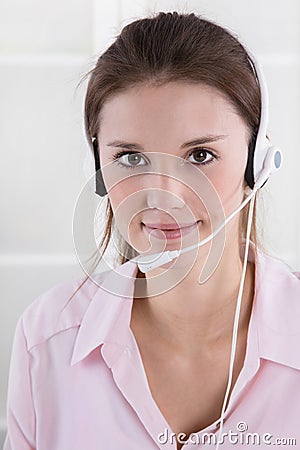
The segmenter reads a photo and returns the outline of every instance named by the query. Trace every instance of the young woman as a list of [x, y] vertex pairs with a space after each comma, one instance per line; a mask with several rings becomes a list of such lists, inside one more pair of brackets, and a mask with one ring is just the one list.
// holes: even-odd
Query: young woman
[[[8, 432], [4, 449], [73, 450], [128, 450], [167, 449], [267, 447], [281, 444], [290, 449], [300, 445], [300, 363], [299, 344], [300, 284], [298, 277], [285, 266], [262, 251], [257, 238], [255, 214], [256, 191], [269, 179], [268, 162], [262, 160], [258, 179], [256, 165], [262, 150], [258, 144], [264, 118], [263, 90], [253, 61], [238, 40], [223, 28], [194, 14], [180, 14], [173, 12], [138, 20], [126, 26], [113, 44], [102, 54], [90, 75], [85, 104], [85, 120], [87, 136], [95, 154], [98, 193], [107, 197], [107, 225], [101, 245], [101, 258], [112, 236], [112, 229], [115, 224], [120, 241], [118, 265], [92, 277], [58, 285], [42, 295], [24, 312], [17, 325], [11, 363], [8, 399]], [[173, 254], [173, 261], [158, 261], [157, 256], [189, 247], [189, 251]], [[280, 154], [271, 149], [270, 158], [277, 165]]]

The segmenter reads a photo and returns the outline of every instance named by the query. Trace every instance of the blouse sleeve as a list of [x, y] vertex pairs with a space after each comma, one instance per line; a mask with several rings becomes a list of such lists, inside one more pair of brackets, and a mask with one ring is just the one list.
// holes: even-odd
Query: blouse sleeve
[[36, 450], [35, 437], [35, 415], [33, 403], [32, 392], [30, 368], [30, 355], [27, 348], [27, 343], [23, 325], [23, 321], [21, 316], [17, 324], [14, 337], [10, 366], [8, 387], [7, 408], [7, 433], [4, 445], [3, 450]]

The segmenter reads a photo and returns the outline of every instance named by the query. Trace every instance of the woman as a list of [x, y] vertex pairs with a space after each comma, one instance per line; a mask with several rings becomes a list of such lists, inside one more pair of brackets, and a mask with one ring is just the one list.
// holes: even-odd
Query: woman
[[[100, 58], [90, 75], [85, 104], [85, 120], [87, 136], [94, 151], [97, 172], [97, 192], [107, 196], [107, 227], [101, 244], [106, 250], [115, 223], [120, 237], [120, 265], [79, 283], [62, 283], [41, 296], [22, 314], [16, 330], [10, 373], [8, 401], [8, 432], [4, 449], [64, 450], [186, 448], [238, 448], [258, 445], [262, 448], [285, 441], [285, 448], [295, 448], [295, 439], [299, 442], [300, 382], [299, 325], [300, 281], [286, 266], [267, 255], [259, 247], [256, 235], [254, 159], [262, 115], [260, 87], [251, 59], [237, 39], [220, 26], [191, 14], [179, 14], [174, 12], [136, 21], [126, 26], [116, 40]], [[133, 256], [149, 256], [191, 247], [190, 251], [144, 271]]]

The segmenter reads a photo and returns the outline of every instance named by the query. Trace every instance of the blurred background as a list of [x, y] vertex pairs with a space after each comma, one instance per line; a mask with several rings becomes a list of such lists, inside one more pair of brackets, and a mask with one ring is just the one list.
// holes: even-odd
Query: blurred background
[[57, 283], [85, 276], [73, 249], [72, 222], [76, 200], [85, 182], [83, 167], [87, 148], [83, 131], [83, 101], [86, 83], [76, 87], [84, 73], [92, 68], [97, 56], [112, 42], [123, 26], [133, 20], [157, 11], [194, 12], [214, 20], [232, 30], [251, 49], [263, 66], [269, 90], [270, 102], [269, 136], [284, 151], [284, 166], [265, 186], [261, 212], [264, 223], [264, 246], [270, 253], [284, 261], [295, 271], [300, 269], [300, 181], [298, 171], [300, 160], [299, 144], [300, 120], [300, 0], [273, 1], [265, 0], [240, 1], [236, 0], [153, 1], [147, 0], [53, 0], [49, 2], [41, 0], [0, 0], [0, 129], [1, 175], [0, 269], [1, 335], [0, 344], [1, 358], [0, 381], [0, 435], [2, 440], [5, 431], [6, 391], [12, 340], [17, 320], [26, 306], [39, 295]]

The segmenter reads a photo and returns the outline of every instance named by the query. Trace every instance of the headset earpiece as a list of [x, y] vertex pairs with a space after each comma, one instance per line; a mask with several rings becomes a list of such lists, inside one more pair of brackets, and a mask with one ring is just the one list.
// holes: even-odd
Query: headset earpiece
[[263, 164], [263, 168], [260, 172], [255, 183], [254, 187], [258, 189], [260, 189], [266, 182], [270, 176], [272, 174], [277, 171], [281, 167], [282, 163], [282, 154], [281, 150], [277, 147], [276, 146], [272, 146], [268, 148], [266, 156]]
[[92, 144], [93, 144], [94, 157], [95, 161], [96, 184], [96, 188], [95, 193], [102, 197], [108, 194], [107, 193], [107, 192], [103, 178], [102, 172], [100, 164], [99, 151], [97, 138], [93, 138]]
[[247, 164], [245, 172], [245, 181], [246, 181], [249, 188], [253, 189], [255, 183], [254, 180], [254, 155], [256, 144], [256, 136], [252, 136], [252, 138], [248, 148], [248, 157]]
[[260, 189], [266, 182], [271, 174], [278, 170], [282, 164], [282, 153], [279, 148], [272, 146], [267, 136], [268, 112], [269, 99], [268, 98], [268, 92], [263, 73], [258, 62], [256, 60], [253, 55], [252, 56], [248, 50], [248, 57], [257, 79], [258, 84], [260, 88], [261, 98], [261, 108], [259, 128], [258, 129], [256, 139], [252, 139], [249, 148], [247, 165], [245, 173], [245, 179], [248, 185], [252, 189]]

